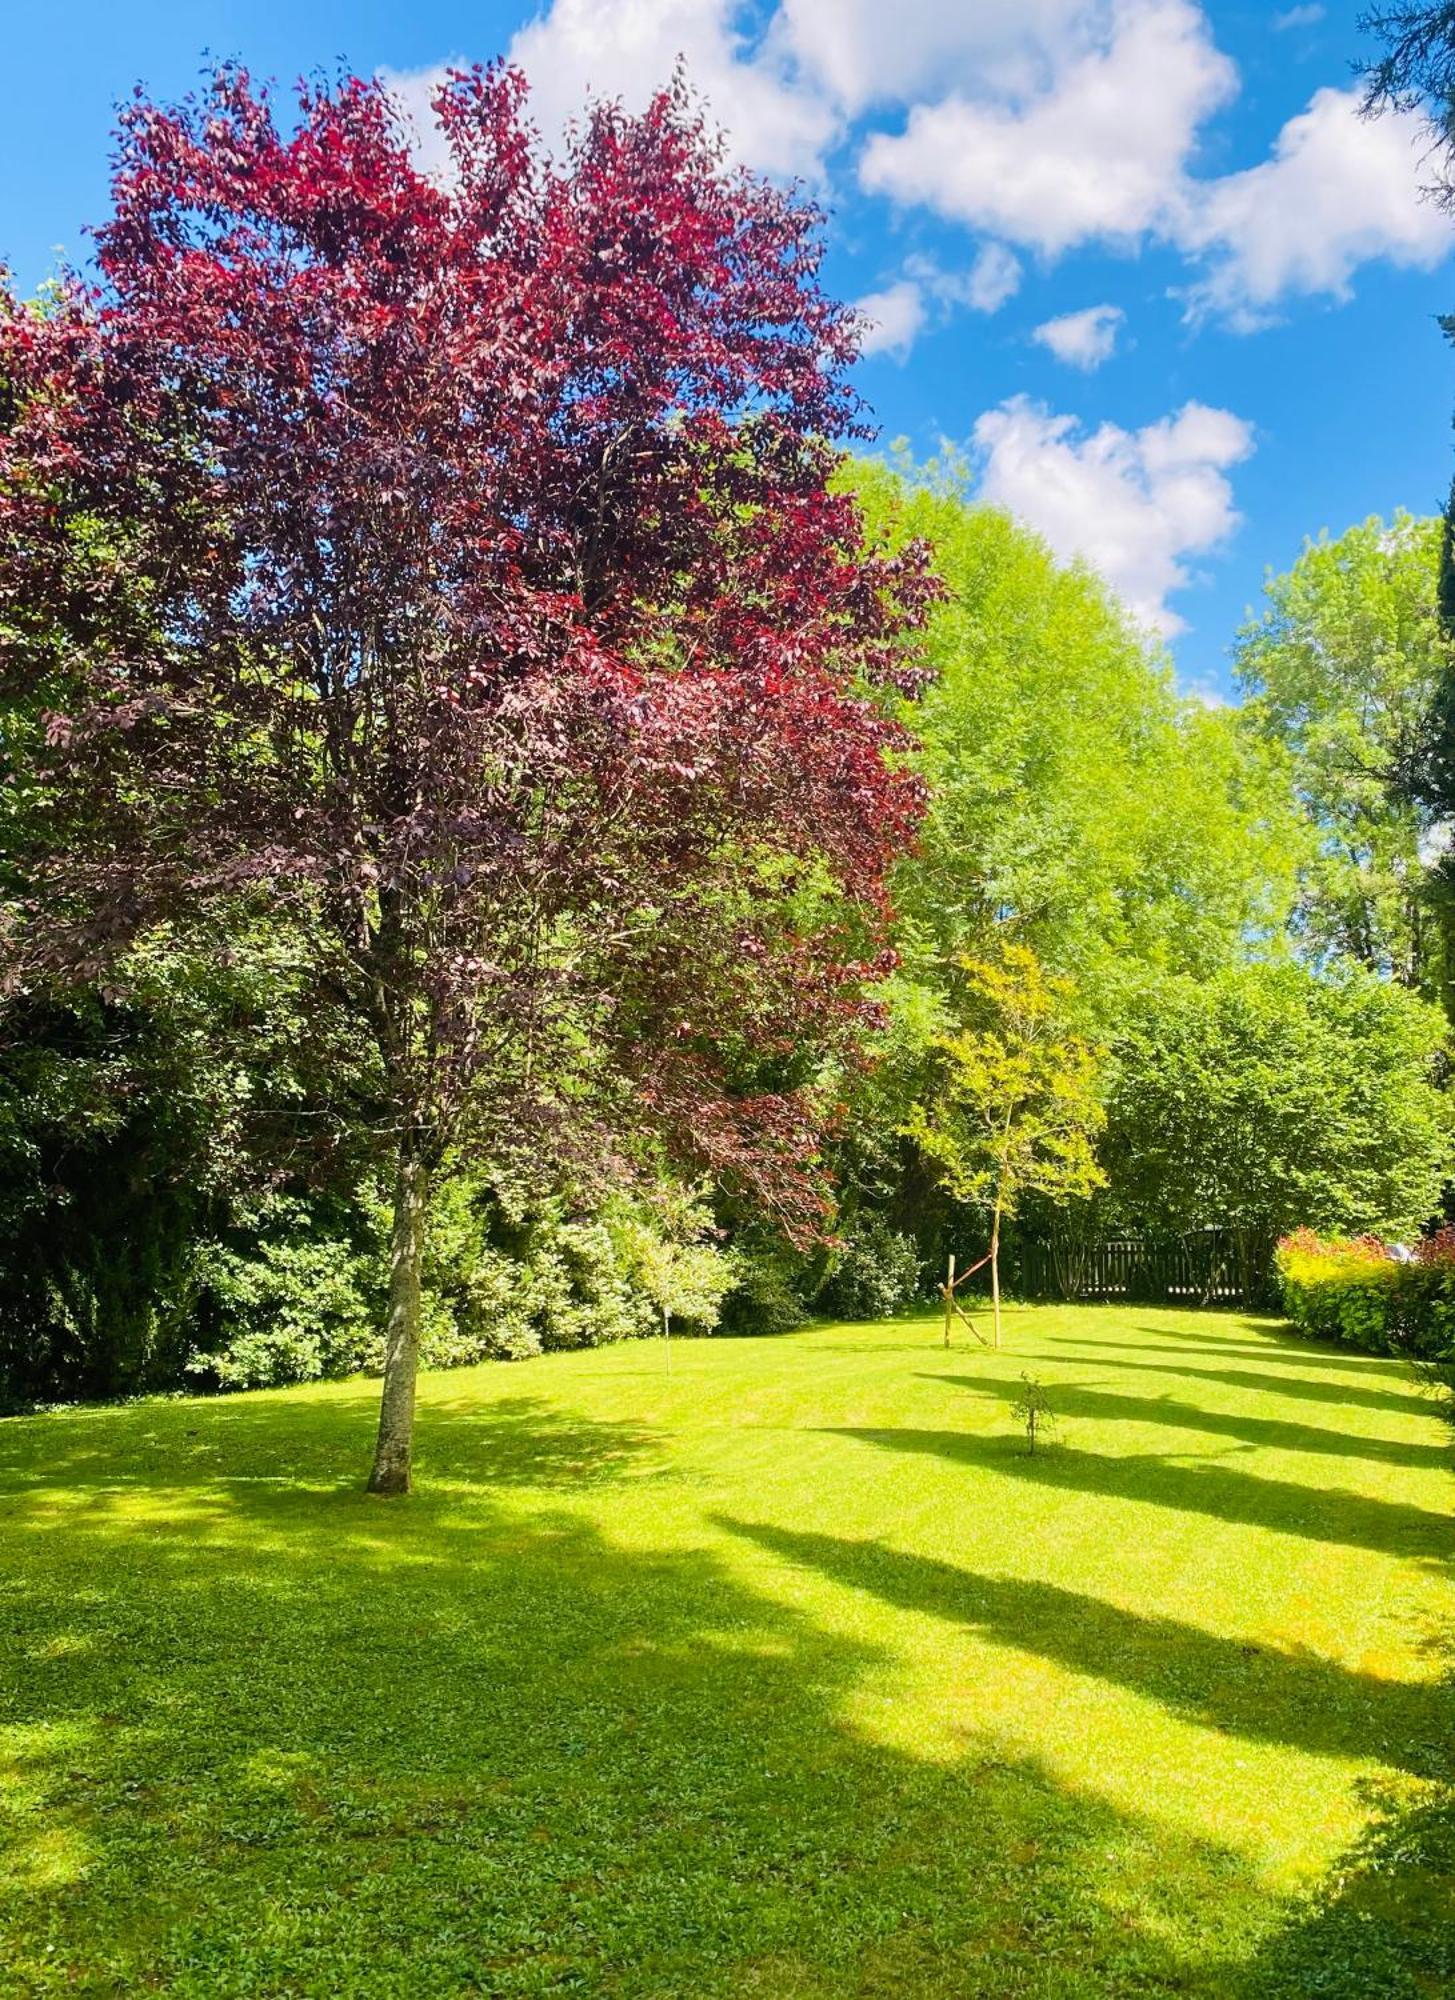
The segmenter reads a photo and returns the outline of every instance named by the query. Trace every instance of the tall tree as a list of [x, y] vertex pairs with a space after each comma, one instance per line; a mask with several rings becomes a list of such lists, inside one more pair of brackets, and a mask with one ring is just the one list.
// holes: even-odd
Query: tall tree
[[[374, 1491], [409, 1486], [422, 1240], [432, 1175], [449, 1145], [551, 1150], [648, 1123], [694, 1164], [745, 1184], [800, 1228], [812, 1219], [812, 1105], [783, 1081], [782, 1050], [844, 1031], [882, 936], [885, 864], [909, 837], [920, 803], [889, 697], [913, 682], [902, 642], [930, 591], [921, 551], [868, 552], [853, 500], [829, 491], [834, 438], [859, 422], [842, 374], [856, 347], [853, 317], [819, 292], [817, 218], [808, 206], [726, 166], [679, 87], [635, 117], [598, 105], [559, 163], [543, 162], [524, 118], [522, 79], [505, 69], [452, 76], [434, 101], [449, 171], [421, 170], [381, 86], [355, 79], [304, 91], [288, 128], [242, 71], [227, 69], [179, 109], [137, 100], [122, 120], [112, 218], [99, 234], [100, 288], [71, 280], [45, 311], [0, 306], [0, 608], [5, 686], [17, 701], [49, 689], [48, 746], [12, 941], [12, 980], [107, 967], [139, 936], [225, 921], [233, 898], [263, 889], [315, 937], [318, 999], [369, 1023], [395, 1180], [392, 1280]], [[723, 1081], [727, 1046], [759, 1058], [751, 1089]], [[810, 879], [836, 892], [794, 900]]]
[[1446, 998], [1449, 977], [1430, 868], [1443, 835], [1440, 813], [1423, 796], [1422, 776], [1428, 761], [1431, 708], [1449, 667], [1450, 647], [1439, 617], [1442, 523], [1398, 514], [1391, 524], [1374, 517], [1338, 537], [1309, 542], [1291, 572], [1268, 580], [1268, 610], [1240, 633], [1235, 660], [1251, 724], [1287, 753], [1295, 787], [1319, 835], [1320, 849], [1305, 872], [1301, 928], [1315, 953], [1337, 952], [1434, 996]]
[[935, 676], [915, 710], [916, 764], [930, 795], [919, 838], [893, 875], [899, 967], [882, 989], [887, 1018], [870, 1067], [848, 1074], [842, 1089], [852, 1108], [834, 1142], [842, 1232], [865, 1247], [913, 1235], [925, 1260], [941, 1264], [959, 1222], [902, 1131], [910, 1105], [926, 1095], [933, 1037], [957, 1017], [959, 957], [994, 958], [1007, 940], [1031, 950], [1049, 975], [1075, 981], [1066, 1003], [1089, 1041], [1105, 1042], [1146, 978], [1185, 971], [1203, 978], [1259, 949], [1276, 950], [1294, 901], [1300, 855], [1313, 846], [1279, 750], [1241, 726], [1236, 712], [1179, 696], [1163, 651], [1132, 623], [1093, 571], [1059, 561], [1040, 538], [999, 510], [969, 501], [955, 465], [914, 469], [855, 461], [844, 471], [869, 520], [889, 541], [929, 538], [946, 595], [929, 613], [924, 645]]
[[1438, 1208], [1452, 1157], [1445, 1023], [1438, 1009], [1383, 977], [1344, 963], [1330, 975], [1295, 962], [1234, 967], [1209, 980], [1169, 979], [1148, 987], [1123, 1021], [1109, 1055], [1108, 1125], [1100, 1152], [1110, 1178], [1109, 1202], [1119, 1223], [1167, 1235], [1216, 1224], [1236, 1231], [1247, 1289], [1265, 1280], [1275, 1238], [1296, 1225], [1333, 1233], [1417, 1231]]
[[[1423, 112], [1429, 130], [1434, 176], [1427, 192], [1450, 214], [1455, 208], [1455, 0], [1425, 0], [1424, 4], [1374, 8], [1362, 17], [1360, 27], [1383, 42], [1383, 53], [1365, 67], [1365, 115], [1375, 116], [1391, 109]], [[1453, 481], [1443, 514], [1439, 602], [1444, 632], [1451, 649], [1431, 703], [1426, 753], [1419, 776], [1419, 796], [1443, 821], [1455, 821], [1455, 485]], [[1435, 881], [1448, 957], [1455, 964], [1455, 858], [1447, 854], [1436, 869]], [[1439, 321], [1446, 338], [1455, 342], [1455, 315], [1443, 315]]]
[[851, 475], [868, 517], [886, 533], [929, 538], [947, 594], [930, 616], [925, 645], [936, 675], [914, 717], [929, 802], [919, 842], [896, 876], [897, 939], [908, 968], [935, 985], [935, 969], [1007, 937], [1030, 948], [1052, 973], [1073, 978], [1093, 1037], [1114, 1024], [1128, 969], [1147, 967], [1209, 971], [1283, 929], [1294, 892], [1300, 830], [1283, 772], [1236, 725], [1233, 715], [1178, 696], [1166, 656], [1135, 627], [1099, 578], [1083, 566], [1060, 563], [1041, 540], [1001, 511], [967, 502], [953, 465], [904, 477], [882, 466], [854, 465]]

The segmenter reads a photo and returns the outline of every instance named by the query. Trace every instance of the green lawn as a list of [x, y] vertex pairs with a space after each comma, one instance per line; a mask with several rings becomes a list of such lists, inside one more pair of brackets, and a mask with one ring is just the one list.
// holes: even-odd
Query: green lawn
[[[375, 1411], [372, 1383], [74, 1412], [0, 1423], [0, 1992], [369, 1995], [871, 1996], [1423, 1995], [1455, 1991], [1455, 1834], [1431, 1779], [1453, 1767], [1455, 1719], [1441, 1637], [1455, 1629], [1455, 1495], [1442, 1428], [1399, 1365], [1305, 1346], [1266, 1321], [1143, 1309], [1012, 1310], [1003, 1351], [943, 1346], [929, 1321], [697, 1343], [625, 1347], [430, 1377], [423, 1387], [416, 1496], [391, 1504], [361, 1494]], [[1008, 1416], [1025, 1368], [1044, 1379], [1061, 1418], [1060, 1442], [1031, 1459]]]

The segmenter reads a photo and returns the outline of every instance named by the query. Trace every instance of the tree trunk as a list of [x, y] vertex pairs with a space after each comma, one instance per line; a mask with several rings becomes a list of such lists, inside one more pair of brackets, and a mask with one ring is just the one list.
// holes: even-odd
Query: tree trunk
[[391, 1248], [390, 1290], [379, 1428], [368, 1492], [381, 1495], [405, 1494], [410, 1490], [412, 1441], [421, 1313], [421, 1271], [429, 1176], [426, 1164], [406, 1141], [401, 1147], [396, 1180]]
[[990, 1254], [993, 1326], [993, 1345], [998, 1349], [1001, 1344], [1001, 1316], [999, 1271], [998, 1262], [1001, 1214], [1001, 1200], [998, 1194], [993, 1211]]

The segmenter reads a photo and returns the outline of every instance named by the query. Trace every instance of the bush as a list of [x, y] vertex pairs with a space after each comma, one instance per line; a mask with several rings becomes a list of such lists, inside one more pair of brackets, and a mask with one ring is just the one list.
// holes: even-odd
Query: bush
[[748, 1335], [773, 1335], [787, 1332], [803, 1325], [811, 1315], [785, 1263], [779, 1258], [761, 1254], [742, 1254], [739, 1259], [737, 1280], [722, 1302], [722, 1324], [729, 1333]]
[[872, 1320], [887, 1317], [913, 1301], [920, 1292], [921, 1273], [919, 1249], [913, 1239], [892, 1229], [880, 1216], [867, 1214], [854, 1218], [816, 1295], [816, 1304], [823, 1312], [848, 1320]]
[[1396, 1259], [1378, 1238], [1322, 1239], [1303, 1229], [1281, 1240], [1275, 1256], [1285, 1313], [1305, 1333], [1375, 1354], [1399, 1355], [1427, 1365], [1455, 1360], [1455, 1231], [1445, 1230], [1418, 1243], [1409, 1262]]
[[[388, 1290], [390, 1211], [381, 1189], [369, 1182], [324, 1193], [278, 1192], [214, 1203], [217, 1215], [179, 1203], [166, 1231], [125, 1228], [149, 1186], [100, 1149], [85, 1185], [71, 1160], [71, 1205], [8, 1202], [7, 1172], [20, 1148], [5, 1120], [4, 1078], [0, 1075], [0, 1222], [8, 1223], [10, 1244], [35, 1253], [0, 1260], [0, 1412], [47, 1398], [114, 1395], [180, 1388], [235, 1390], [287, 1385], [381, 1369]], [[717, 1245], [707, 1209], [692, 1189], [659, 1186], [648, 1197], [615, 1196], [593, 1213], [572, 1213], [489, 1178], [446, 1171], [436, 1187], [423, 1263], [421, 1365], [438, 1369], [661, 1334], [665, 1307], [676, 1333], [710, 1332], [742, 1266]], [[803, 1303], [769, 1281], [766, 1292], [750, 1281], [738, 1291], [754, 1332], [802, 1323]], [[170, 1174], [165, 1185], [189, 1186], [187, 1174]], [[99, 1215], [109, 1224], [89, 1243]]]
[[288, 1234], [277, 1240], [264, 1240], [244, 1251], [208, 1245], [199, 1260], [205, 1318], [222, 1332], [217, 1344], [193, 1353], [185, 1365], [188, 1373], [225, 1389], [243, 1389], [303, 1382], [354, 1372], [376, 1360], [380, 1346], [377, 1332], [380, 1271], [377, 1258], [341, 1239]]
[[426, 1258], [428, 1328], [424, 1348], [425, 1365], [446, 1366], [486, 1359], [519, 1359], [544, 1351], [591, 1347], [660, 1333], [664, 1303], [681, 1330], [708, 1331], [717, 1321], [720, 1301], [731, 1283], [730, 1260], [710, 1243], [691, 1240], [708, 1226], [705, 1212], [680, 1191], [667, 1202], [668, 1225], [650, 1208], [619, 1200], [595, 1214], [563, 1216], [558, 1204], [529, 1208], [507, 1190], [461, 1176], [440, 1188]]

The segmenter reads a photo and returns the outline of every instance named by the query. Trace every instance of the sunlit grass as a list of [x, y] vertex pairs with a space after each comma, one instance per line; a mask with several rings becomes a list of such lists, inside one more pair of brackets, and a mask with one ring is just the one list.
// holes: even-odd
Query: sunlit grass
[[[433, 1377], [424, 1386], [415, 1497], [384, 1504], [360, 1492], [374, 1415], [371, 1383], [53, 1415], [0, 1424], [0, 1991], [234, 1994], [982, 1995], [1423, 1994], [1455, 1961], [1438, 1780], [1455, 1750], [1445, 1642], [1455, 1622], [1453, 1497], [1443, 1428], [1397, 1364], [1307, 1347], [1265, 1321], [1131, 1309], [1012, 1311], [1004, 1350], [943, 1346], [930, 1322], [818, 1329], [780, 1340], [674, 1343], [670, 1379], [660, 1347], [638, 1345]], [[1412, 1816], [1415, 1936], [1386, 1870], [1312, 1911], [1298, 1900], [1358, 1841], [1378, 1798]], [[1009, 1415], [1025, 1370], [1044, 1381], [1060, 1420], [1055, 1445], [1031, 1458]]]

